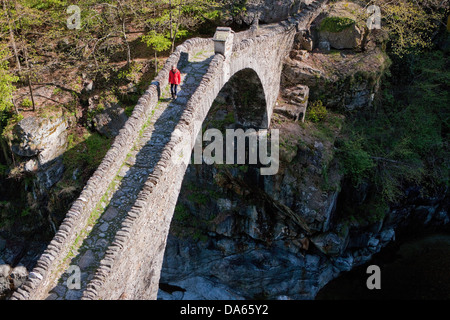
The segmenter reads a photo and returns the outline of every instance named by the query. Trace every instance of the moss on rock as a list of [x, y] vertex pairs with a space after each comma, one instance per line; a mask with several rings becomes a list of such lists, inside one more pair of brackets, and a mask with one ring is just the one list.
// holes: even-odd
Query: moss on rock
[[354, 25], [355, 21], [352, 19], [345, 17], [338, 17], [332, 16], [334, 17], [327, 17], [323, 19], [320, 25], [320, 31], [321, 31], [336, 32], [334, 33], [340, 32]]

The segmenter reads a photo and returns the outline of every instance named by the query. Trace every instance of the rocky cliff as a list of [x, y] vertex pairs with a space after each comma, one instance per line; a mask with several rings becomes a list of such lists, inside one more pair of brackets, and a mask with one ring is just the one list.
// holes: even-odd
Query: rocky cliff
[[356, 190], [347, 184], [339, 170], [339, 164], [335, 157], [334, 140], [339, 134], [339, 116], [332, 115], [329, 137], [324, 137], [319, 129], [309, 123], [301, 124], [276, 113], [273, 120], [274, 128], [280, 129], [282, 139], [281, 146], [281, 169], [276, 176], [260, 176], [257, 168], [250, 166], [238, 166], [230, 168], [225, 166], [191, 165], [188, 169], [172, 223], [161, 278], [160, 299], [313, 299], [321, 288], [340, 274], [366, 262], [396, 237], [396, 233], [409, 229], [448, 225], [450, 219], [443, 195], [436, 198], [421, 198], [419, 190], [407, 190], [408, 200], [400, 206], [386, 209], [385, 215], [373, 216], [367, 211], [352, 215], [341, 205], [349, 200], [367, 198], [367, 190], [362, 189]]
[[[419, 186], [403, 188], [405, 196], [399, 203], [388, 206], [375, 204], [369, 199], [372, 191], [368, 184], [363, 183], [356, 187], [343, 176], [337, 153], [337, 146], [346, 112], [373, 109], [383, 77], [391, 62], [383, 50], [385, 35], [377, 30], [370, 33], [352, 23], [340, 30], [322, 28], [324, 19], [335, 17], [353, 19], [346, 6], [339, 2], [318, 18], [312, 29], [297, 34], [293, 49], [285, 61], [281, 82], [281, 92], [272, 120], [272, 129], [280, 129], [280, 170], [275, 176], [260, 176], [256, 166], [222, 166], [192, 165], [188, 168], [172, 222], [161, 278], [158, 299], [314, 299], [321, 288], [341, 274], [367, 262], [400, 234], [422, 231], [426, 229], [448, 229], [450, 218], [448, 204], [448, 191], [444, 188], [426, 197]], [[210, 112], [205, 129], [212, 124], [232, 129], [234, 124], [225, 120], [232, 118], [233, 107], [222, 98]], [[318, 101], [327, 106], [328, 114], [320, 123], [301, 122], [311, 106]]]

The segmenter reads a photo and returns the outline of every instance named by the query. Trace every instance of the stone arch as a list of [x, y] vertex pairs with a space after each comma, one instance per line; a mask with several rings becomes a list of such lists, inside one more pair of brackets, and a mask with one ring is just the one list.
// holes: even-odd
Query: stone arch
[[266, 97], [265, 91], [261, 80], [256, 71], [250, 68], [245, 68], [234, 73], [222, 88], [218, 96], [220, 96], [224, 98], [234, 106], [235, 118], [238, 125], [247, 128], [267, 128], [269, 124], [268, 117]]

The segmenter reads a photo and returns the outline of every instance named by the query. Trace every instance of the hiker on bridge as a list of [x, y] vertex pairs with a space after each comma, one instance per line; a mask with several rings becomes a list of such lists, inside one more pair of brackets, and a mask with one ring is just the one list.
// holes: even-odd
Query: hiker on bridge
[[169, 73], [169, 82], [171, 85], [171, 91], [172, 99], [176, 99], [177, 97], [177, 88], [181, 81], [181, 74], [179, 70], [177, 69], [175, 65], [174, 66], [173, 64], [172, 69]]

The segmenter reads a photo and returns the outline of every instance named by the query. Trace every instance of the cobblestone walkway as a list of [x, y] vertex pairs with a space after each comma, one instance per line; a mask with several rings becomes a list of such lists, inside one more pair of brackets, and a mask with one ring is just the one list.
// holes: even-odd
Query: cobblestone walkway
[[[213, 58], [214, 52], [198, 52], [190, 58], [188, 63], [184, 66], [179, 67], [181, 72], [181, 82], [177, 99], [170, 100], [170, 86], [163, 89], [159, 103], [153, 111], [146, 124], [139, 140], [134, 146], [108, 190], [93, 213], [88, 227], [80, 234], [66, 259], [51, 278], [52, 282], [49, 286], [47, 300], [77, 300], [81, 298], [85, 289], [95, 272], [108, 247], [112, 242], [116, 233], [121, 226], [121, 222], [134, 203], [144, 183], [158, 161], [162, 150], [168, 141], [182, 113], [189, 98], [195, 91]], [[81, 289], [67, 289], [67, 279], [74, 274], [68, 272], [69, 266], [79, 266], [81, 273]]]

